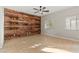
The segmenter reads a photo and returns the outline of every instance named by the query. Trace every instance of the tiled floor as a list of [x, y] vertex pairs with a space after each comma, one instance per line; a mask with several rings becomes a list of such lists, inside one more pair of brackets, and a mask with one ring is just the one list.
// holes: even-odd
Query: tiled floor
[[[15, 52], [22, 53], [20, 52], [27, 53], [43, 53], [44, 51], [41, 50], [46, 47], [50, 48], [54, 48], [61, 49], [72, 52], [79, 52], [79, 41], [74, 41], [63, 39], [58, 38], [54, 37], [47, 36], [41, 35], [35, 35], [33, 36], [23, 37], [19, 38], [15, 38], [10, 40], [6, 40], [2, 49], [0, 49], [0, 52]], [[45, 52], [45, 53], [46, 53], [47, 52]]]

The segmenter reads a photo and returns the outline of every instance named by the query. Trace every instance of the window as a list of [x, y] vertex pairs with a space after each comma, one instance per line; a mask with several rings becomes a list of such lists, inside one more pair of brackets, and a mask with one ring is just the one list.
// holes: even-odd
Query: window
[[66, 20], [66, 29], [69, 30], [79, 30], [79, 18], [76, 16], [71, 16], [73, 17], [68, 17]]

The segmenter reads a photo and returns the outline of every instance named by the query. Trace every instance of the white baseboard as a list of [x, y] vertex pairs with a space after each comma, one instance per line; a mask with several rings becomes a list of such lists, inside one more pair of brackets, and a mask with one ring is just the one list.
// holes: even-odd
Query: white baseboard
[[46, 35], [53, 37], [65, 39], [69, 40], [78, 41], [79, 41], [78, 39], [71, 38], [62, 36], [60, 36], [53, 34], [54, 35], [48, 34], [43, 34]]

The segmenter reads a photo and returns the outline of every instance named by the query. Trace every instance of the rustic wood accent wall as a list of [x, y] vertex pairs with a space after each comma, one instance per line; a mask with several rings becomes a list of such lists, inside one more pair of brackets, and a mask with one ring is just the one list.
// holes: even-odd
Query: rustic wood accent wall
[[21, 12], [17, 12], [17, 11], [5, 8], [4, 11], [4, 33], [5, 39], [9, 39], [17, 37], [28, 36], [38, 34], [42, 33], [41, 32], [41, 17], [32, 15], [25, 13]]

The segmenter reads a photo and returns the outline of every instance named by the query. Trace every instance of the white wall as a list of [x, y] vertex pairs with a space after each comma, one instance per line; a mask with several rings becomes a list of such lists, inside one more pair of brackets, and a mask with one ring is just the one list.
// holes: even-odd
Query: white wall
[[2, 48], [4, 40], [4, 11], [2, 7], [0, 7], [0, 48]]
[[75, 31], [65, 30], [65, 25], [66, 27], [65, 20], [66, 22], [66, 17], [73, 16], [74, 16], [78, 15], [79, 17], [79, 7], [74, 7], [70, 8], [56, 12], [46, 16], [43, 16], [42, 19], [43, 21], [48, 20], [52, 20], [53, 25], [50, 32], [50, 28], [49, 30], [45, 30], [43, 25], [45, 24], [43, 22], [42, 29], [43, 34], [48, 34], [52, 36], [54, 35], [68, 38], [79, 39], [79, 31]]

